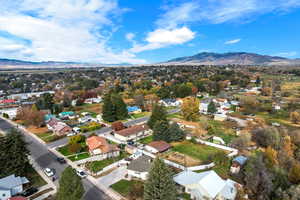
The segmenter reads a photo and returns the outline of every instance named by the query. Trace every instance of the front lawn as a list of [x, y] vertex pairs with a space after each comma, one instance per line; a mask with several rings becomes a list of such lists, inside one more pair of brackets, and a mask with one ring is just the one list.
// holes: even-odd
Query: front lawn
[[[74, 153], [70, 152], [69, 147], [69, 145], [64, 145], [66, 146], [63, 146], [59, 148], [58, 149], [59, 152], [65, 156], [68, 156], [76, 154], [76, 153]], [[80, 152], [77, 153], [81, 153], [87, 152], [87, 148], [85, 147], [86, 148], [81, 148]]]
[[124, 158], [128, 156], [128, 154], [124, 153], [119, 153], [121, 154], [117, 157], [107, 159], [99, 161], [95, 161], [86, 163], [87, 170], [88, 168], [91, 172], [96, 173], [100, 171], [104, 168], [114, 163], [115, 162], [116, 162], [123, 159]]
[[[111, 188], [120, 194], [125, 197], [129, 197], [131, 191], [134, 186], [137, 188], [143, 188], [143, 182], [134, 180], [129, 181], [127, 180], [122, 180], [110, 186]], [[138, 193], [141, 193], [142, 195], [142, 191]], [[142, 196], [139, 198], [142, 199]]]
[[201, 161], [201, 163], [208, 163], [212, 161], [212, 156], [216, 153], [221, 151], [223, 151], [216, 148], [210, 146], [199, 144], [195, 144], [189, 141], [182, 141], [184, 142], [180, 142], [172, 143], [172, 147], [173, 145], [172, 151], [178, 152], [192, 157]]
[[30, 182], [30, 186], [33, 187], [34, 187], [38, 188], [47, 184], [47, 183], [36, 171], [31, 165], [29, 168], [28, 166], [28, 171], [25, 176]]
[[151, 136], [148, 136], [139, 140], [138, 142], [142, 144], [148, 144], [153, 141], [153, 135], [149, 135]]
[[90, 157], [90, 154], [86, 152], [84, 153], [82, 153], [75, 155], [67, 157], [68, 159], [72, 161], [76, 161], [88, 158]]

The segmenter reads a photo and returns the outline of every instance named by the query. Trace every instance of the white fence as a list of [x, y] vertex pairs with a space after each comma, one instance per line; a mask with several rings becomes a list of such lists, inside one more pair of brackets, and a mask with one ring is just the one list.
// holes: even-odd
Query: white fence
[[107, 158], [110, 158], [105, 154], [103, 155], [98, 155], [94, 156], [84, 159], [76, 161], [73, 162], [76, 163], [78, 165], [83, 164], [87, 162], [99, 161], [103, 160]]
[[94, 173], [90, 171], [87, 169], [86, 169], [91, 175], [96, 176], [97, 176], [107, 171], [125, 164], [129, 163], [129, 162], [123, 159], [124, 160], [121, 160], [111, 164], [111, 165], [105, 167], [100, 171], [99, 171], [96, 173]]

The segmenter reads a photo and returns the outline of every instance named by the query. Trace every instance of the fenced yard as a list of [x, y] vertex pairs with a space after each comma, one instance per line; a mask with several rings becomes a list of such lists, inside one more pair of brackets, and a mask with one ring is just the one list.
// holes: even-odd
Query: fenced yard
[[[173, 152], [177, 152], [187, 156], [182, 156], [182, 158], [178, 160], [185, 162], [186, 162], [188, 158], [191, 162], [191, 163], [195, 162], [192, 160], [198, 160], [198, 165], [201, 164], [207, 164], [213, 161], [212, 160], [213, 155], [219, 152], [225, 152], [215, 147], [214, 147], [202, 144], [197, 144], [193, 143], [190, 141], [184, 141], [182, 142], [178, 142], [172, 143], [173, 148], [172, 149]], [[180, 157], [178, 156], [177, 156], [178, 158]]]

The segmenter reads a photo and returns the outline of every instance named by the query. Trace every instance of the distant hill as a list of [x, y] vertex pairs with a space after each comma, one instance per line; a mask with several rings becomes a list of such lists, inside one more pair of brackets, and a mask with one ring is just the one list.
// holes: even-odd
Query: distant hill
[[27, 61], [12, 59], [1, 59], [0, 57], [0, 66], [14, 66], [23, 65], [21, 66], [28, 65], [40, 65], [44, 66], [48, 65], [64, 65], [75, 64], [79, 64], [81, 63], [71, 62], [63, 62], [49, 61], [37, 62]]
[[220, 53], [203, 52], [198, 54], [191, 56], [176, 58], [165, 62], [165, 64], [192, 64], [215, 65], [226, 65], [230, 64], [247, 65], [293, 65], [300, 64], [300, 59], [290, 59], [282, 57], [275, 56], [263, 55], [252, 53], [242, 52]]

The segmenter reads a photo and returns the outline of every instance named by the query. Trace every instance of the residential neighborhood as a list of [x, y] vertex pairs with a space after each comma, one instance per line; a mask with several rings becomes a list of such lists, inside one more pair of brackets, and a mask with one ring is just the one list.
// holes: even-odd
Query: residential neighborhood
[[0, 0], [0, 200], [300, 200], [300, 61], [299, 57], [300, 49], [300, 0], [225, 0], [174, 0], [152, 1], [90, 0], [14, 0]]

